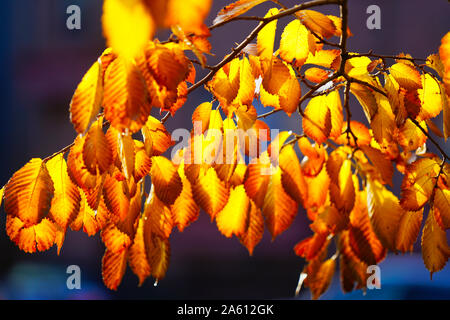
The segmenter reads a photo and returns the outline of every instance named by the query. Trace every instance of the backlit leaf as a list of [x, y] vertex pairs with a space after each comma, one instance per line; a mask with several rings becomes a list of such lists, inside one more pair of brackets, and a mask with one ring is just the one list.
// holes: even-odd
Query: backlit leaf
[[127, 264], [127, 251], [125, 250], [118, 253], [115, 253], [106, 248], [104, 255], [102, 259], [102, 275], [105, 286], [111, 290], [116, 290], [120, 284], [125, 273]]
[[171, 161], [164, 157], [160, 156], [153, 156], [152, 159], [152, 167], [150, 172], [153, 184], [155, 188], [154, 192], [161, 201], [167, 205], [173, 204], [178, 197], [182, 191], [183, 187], [181, 179], [174, 165]]

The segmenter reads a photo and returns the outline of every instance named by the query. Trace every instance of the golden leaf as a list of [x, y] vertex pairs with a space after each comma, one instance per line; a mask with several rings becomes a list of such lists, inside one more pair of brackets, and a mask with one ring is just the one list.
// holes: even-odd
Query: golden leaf
[[310, 52], [313, 53], [315, 52], [315, 43], [316, 39], [314, 37], [300, 21], [297, 19], [292, 21], [285, 27], [281, 37], [279, 53], [280, 57], [287, 62], [291, 63], [295, 60], [294, 64], [296, 67], [300, 67], [304, 64], [307, 59]]
[[317, 11], [309, 10], [301, 10], [296, 14], [304, 25], [310, 30], [323, 37], [328, 38], [332, 36], [337, 32], [336, 27], [333, 21], [327, 16]]
[[314, 140], [318, 143], [322, 143], [326, 141], [329, 136], [331, 132], [332, 126], [330, 109], [329, 109], [326, 97], [321, 95], [313, 98], [310, 100], [304, 112], [305, 117], [303, 117], [302, 122], [303, 130], [306, 135]]
[[441, 228], [436, 221], [434, 211], [439, 209], [432, 207], [429, 213], [423, 229], [422, 237], [421, 241], [422, 249], [422, 255], [425, 266], [429, 270], [431, 275], [435, 272], [441, 270], [445, 265], [450, 255], [450, 249], [448, 245], [445, 231], [441, 229]]
[[164, 204], [169, 205], [173, 204], [178, 197], [182, 191], [183, 187], [181, 179], [174, 165], [171, 161], [164, 157], [160, 156], [153, 156], [152, 159], [152, 165], [150, 173], [154, 187], [154, 191], [156, 195]]
[[246, 193], [243, 185], [240, 185], [234, 188], [231, 188], [227, 204], [223, 208], [216, 216], [216, 220], [217, 226], [220, 232], [227, 237], [230, 238], [233, 234], [239, 237], [245, 232], [247, 219], [249, 212], [251, 208], [250, 201]]
[[301, 166], [298, 160], [298, 158], [292, 145], [291, 144], [285, 146], [281, 151], [279, 158], [279, 165], [282, 170], [282, 184], [285, 190], [291, 198], [295, 200], [297, 203], [302, 204], [307, 198], [308, 189], [304, 178]]
[[100, 117], [97, 121], [92, 124], [89, 130], [86, 135], [83, 147], [83, 158], [85, 165], [87, 169], [91, 174], [96, 175], [97, 173], [97, 167], [101, 174], [108, 170], [113, 160], [112, 156], [112, 152], [104, 134], [102, 128], [103, 117]]
[[103, 104], [105, 117], [115, 129], [121, 132], [129, 130], [133, 133], [138, 131], [146, 122], [151, 110], [151, 106], [148, 100], [148, 95], [144, 80], [138, 68], [130, 61], [122, 57], [119, 57], [111, 62], [105, 73], [104, 84], [104, 93]]
[[144, 0], [105, 0], [103, 4], [103, 13], [102, 18], [103, 32], [107, 40], [107, 45], [111, 47], [118, 53], [128, 58], [133, 58], [142, 50], [147, 42], [152, 38], [155, 31], [155, 24], [151, 15], [146, 5]]
[[402, 252], [413, 251], [413, 246], [419, 234], [422, 222], [423, 214], [423, 209], [418, 211], [407, 211], [402, 217], [398, 231], [396, 237], [396, 249]]
[[373, 229], [378, 238], [385, 247], [393, 251], [396, 251], [395, 242], [401, 219], [405, 212], [403, 208], [399, 204], [397, 197], [377, 181], [373, 181], [369, 179], [367, 185], [367, 199], [369, 214]]
[[395, 64], [390, 67], [391, 74], [401, 87], [405, 88], [407, 90], [416, 90], [422, 88], [422, 83], [420, 74], [415, 68], [408, 64], [400, 62]]
[[[270, 22], [263, 28], [261, 30], [258, 34], [257, 39], [257, 53], [259, 57], [259, 61], [260, 61], [264, 72], [272, 65], [273, 53], [274, 46], [275, 36], [277, 25], [277, 20], [275, 20]], [[271, 8], [264, 17], [269, 17], [278, 14], [279, 10], [276, 8]]]
[[78, 188], [70, 179], [67, 172], [67, 164], [63, 157], [63, 154], [58, 154], [47, 162], [46, 165], [53, 183], [55, 191], [51, 204], [49, 215], [63, 230], [66, 230], [67, 226], [75, 219], [78, 214], [80, 207], [81, 196]]
[[271, 175], [269, 184], [267, 188], [267, 193], [264, 199], [264, 203], [262, 207], [262, 212], [266, 219], [265, 222], [269, 231], [274, 239], [288, 228], [292, 223], [297, 213], [298, 204], [284, 191], [281, 180], [282, 169], [278, 167], [275, 172]]
[[39, 223], [49, 212], [54, 191], [53, 183], [45, 164], [41, 159], [35, 158], [30, 160], [27, 164], [17, 171], [11, 178], [5, 187], [4, 194], [4, 208], [6, 213], [20, 219], [28, 227]]
[[239, 236], [240, 241], [247, 249], [250, 255], [252, 255], [255, 247], [261, 240], [263, 236], [264, 230], [264, 222], [262, 214], [260, 209], [256, 206], [254, 202], [250, 199], [250, 207], [248, 212], [245, 231]]
[[84, 133], [87, 129], [92, 121], [94, 120], [100, 109], [103, 93], [103, 76], [101, 72], [101, 66], [99, 62], [95, 62], [83, 77], [74, 94], [70, 103], [70, 117], [75, 129], [78, 133]]
[[105, 286], [111, 290], [116, 290], [120, 284], [125, 273], [127, 264], [127, 252], [126, 250], [116, 253], [113, 252], [106, 248], [104, 255], [102, 259], [102, 275]]
[[229, 191], [225, 184], [219, 178], [214, 168], [211, 167], [205, 171], [207, 172], [201, 171], [195, 184], [192, 185], [192, 189], [196, 203], [206, 212], [210, 215], [212, 221], [219, 212], [223, 209], [226, 204], [228, 200], [229, 195]]
[[128, 186], [125, 180], [119, 180], [114, 176], [107, 175], [104, 183], [103, 192], [103, 196], [105, 204], [108, 209], [119, 221], [123, 221], [127, 216], [130, 206], [130, 196]]
[[144, 217], [139, 217], [138, 223], [137, 230], [131, 246], [129, 247], [128, 254], [128, 260], [130, 267], [134, 273], [138, 276], [139, 280], [139, 286], [141, 286], [145, 280], [151, 273], [150, 266], [147, 257], [145, 244], [144, 239], [144, 224], [145, 222]]

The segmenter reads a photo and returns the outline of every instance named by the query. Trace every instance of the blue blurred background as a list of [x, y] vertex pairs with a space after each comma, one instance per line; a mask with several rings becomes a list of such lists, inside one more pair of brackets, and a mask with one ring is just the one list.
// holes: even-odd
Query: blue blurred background
[[[267, 232], [251, 258], [237, 239], [225, 239], [202, 211], [199, 220], [181, 234], [175, 231], [171, 238], [172, 250], [171, 262], [166, 278], [156, 286], [148, 279], [142, 287], [137, 287], [137, 277], [128, 270], [118, 291], [113, 293], [104, 287], [101, 277], [101, 259], [104, 249], [98, 235], [90, 238], [83, 233], [69, 231], [60, 255], [56, 256], [56, 247], [47, 252], [31, 255], [21, 252], [9, 239], [4, 231], [5, 215], [1, 208], [0, 223], [0, 299], [228, 299], [252, 298], [277, 299], [292, 298], [304, 262], [293, 253], [293, 245], [310, 234], [305, 213], [300, 211], [291, 228], [272, 243]], [[0, 13], [0, 57], [1, 79], [0, 91], [2, 102], [0, 120], [0, 185], [4, 185], [12, 174], [33, 157], [44, 157], [69, 144], [76, 136], [69, 119], [68, 105], [79, 80], [103, 50], [105, 45], [101, 30], [101, 0], [8, 0], [2, 2]], [[437, 51], [441, 38], [449, 29], [450, 6], [447, 0], [406, 0], [384, 1], [350, 0], [349, 25], [354, 35], [348, 42], [350, 50], [364, 52], [372, 49], [381, 54], [409, 53], [416, 57], [424, 58]], [[448, 267], [433, 276], [432, 282], [416, 247], [416, 253], [402, 256], [389, 255], [380, 265], [382, 290], [368, 290], [366, 295], [359, 291], [343, 296], [337, 276], [323, 299], [450, 299], [450, 272]], [[239, 21], [213, 31], [211, 40], [216, 56], [208, 57], [210, 65], [215, 63], [249, 32], [254, 23]], [[191, 128], [190, 115], [194, 107], [211, 97], [205, 90], [197, 90], [178, 113], [176, 118], [168, 120], [167, 125], [170, 130], [181, 127]], [[294, 114], [291, 118], [278, 115], [267, 121], [272, 127], [299, 132], [300, 119]], [[66, 285], [66, 267], [73, 264], [79, 265], [82, 272], [81, 290], [67, 290]], [[67, 30], [66, 25], [66, 8], [73, 3], [81, 7], [81, 30]], [[366, 25], [366, 7], [376, 3], [381, 9], [381, 30], [367, 30]], [[207, 24], [211, 23], [217, 11], [231, 1], [215, 0]], [[263, 15], [273, 5], [266, 3], [252, 10], [251, 15]], [[352, 99], [352, 109], [356, 117], [363, 121], [362, 113]], [[338, 15], [334, 8], [322, 7], [320, 11]], [[300, 294], [300, 299], [309, 299], [310, 295], [307, 289]], [[281, 0], [288, 7], [300, 1]], [[286, 18], [279, 23], [278, 31], [290, 20]], [[160, 33], [160, 39], [165, 39], [168, 33]], [[400, 182], [397, 178], [394, 185], [398, 188]], [[205, 72], [198, 71], [198, 78]]]

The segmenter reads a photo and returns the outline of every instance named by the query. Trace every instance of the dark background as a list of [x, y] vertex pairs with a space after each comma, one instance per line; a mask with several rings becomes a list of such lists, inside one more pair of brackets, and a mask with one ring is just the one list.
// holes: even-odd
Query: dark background
[[[267, 299], [292, 298], [304, 262], [293, 254], [293, 246], [309, 234], [308, 222], [304, 212], [300, 211], [291, 228], [272, 242], [267, 232], [251, 258], [236, 238], [228, 239], [221, 235], [203, 211], [199, 220], [181, 234], [176, 230], [171, 238], [172, 253], [170, 266], [166, 278], [155, 287], [150, 279], [141, 288], [137, 287], [137, 277], [128, 270], [117, 293], [104, 288], [101, 278], [101, 259], [104, 248], [98, 236], [90, 238], [82, 232], [69, 231], [60, 256], [56, 256], [56, 247], [45, 253], [31, 255], [23, 253], [10, 241], [5, 232], [5, 215], [2, 208], [0, 212], [0, 298], [7, 299], [148, 299], [191, 299], [262, 298]], [[12, 174], [33, 157], [44, 157], [72, 142], [76, 135], [70, 122], [68, 108], [71, 97], [80, 79], [103, 50], [105, 45], [101, 30], [101, 1], [83, 0], [11, 0], [2, 2], [0, 13], [0, 95], [2, 103], [0, 117], [0, 186], [4, 185]], [[349, 50], [357, 52], [367, 52], [370, 48], [381, 54], [409, 53], [416, 57], [425, 58], [431, 53], [437, 52], [441, 37], [449, 30], [449, 3], [445, 0], [397, 0], [383, 1], [349, 0], [349, 26], [355, 36], [348, 40]], [[382, 290], [369, 291], [365, 296], [358, 292], [343, 296], [340, 291], [339, 279], [335, 277], [331, 288], [324, 298], [336, 299], [419, 298], [450, 298], [450, 273], [448, 267], [436, 274], [431, 282], [421, 259], [420, 253], [402, 256], [390, 256], [381, 264]], [[217, 62], [238, 42], [242, 41], [256, 23], [238, 21], [213, 31], [211, 40], [216, 56], [207, 57], [209, 65]], [[202, 89], [192, 94], [175, 119], [169, 119], [166, 126], [171, 130], [181, 127], [191, 128], [190, 114], [198, 104], [211, 98], [210, 94]], [[66, 267], [73, 264], [80, 265], [82, 272], [82, 289], [70, 291], [66, 287]], [[299, 118], [294, 114], [291, 118], [279, 114], [267, 121], [272, 127], [299, 132]], [[66, 9], [71, 3], [81, 7], [81, 30], [67, 30], [66, 25]], [[366, 7], [376, 3], [381, 9], [381, 30], [367, 30], [366, 25]], [[219, 9], [231, 1], [215, 0], [207, 24], [211, 23]], [[252, 10], [251, 15], [263, 15], [272, 5], [269, 1]], [[339, 15], [336, 9], [329, 6], [320, 8], [321, 12]], [[352, 110], [362, 121], [362, 113], [352, 99]], [[278, 25], [278, 35], [290, 18], [283, 18]], [[301, 1], [282, 0], [288, 7]], [[309, 298], [309, 293], [305, 291], [299, 297]], [[162, 33], [158, 35], [163, 41], [168, 33]], [[437, 121], [442, 124], [442, 114]], [[199, 79], [202, 73], [197, 69]], [[450, 150], [448, 142], [444, 147]]]

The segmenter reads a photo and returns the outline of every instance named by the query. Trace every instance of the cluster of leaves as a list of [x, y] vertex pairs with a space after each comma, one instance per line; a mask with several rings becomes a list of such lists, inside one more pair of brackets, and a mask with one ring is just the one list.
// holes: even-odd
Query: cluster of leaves
[[[134, 0], [104, 0], [103, 29], [109, 46], [88, 71], [75, 91], [70, 107], [71, 120], [78, 135], [71, 145], [44, 159], [33, 159], [15, 173], [1, 192], [7, 217], [6, 230], [10, 239], [26, 252], [45, 251], [55, 244], [60, 251], [68, 228], [84, 231], [90, 236], [99, 232], [106, 248], [102, 265], [103, 279], [108, 288], [117, 290], [128, 264], [142, 283], [149, 275], [158, 280], [164, 277], [169, 264], [171, 231], [176, 228], [182, 231], [198, 218], [201, 209], [207, 213], [226, 237], [236, 236], [252, 255], [266, 228], [274, 239], [290, 227], [301, 205], [306, 210], [313, 236], [299, 242], [293, 250], [307, 261], [299, 283], [310, 288], [314, 299], [318, 298], [327, 288], [335, 271], [338, 258], [343, 291], [366, 287], [367, 267], [383, 260], [388, 250], [395, 252], [411, 251], [420, 231], [425, 207], [429, 210], [422, 233], [422, 251], [425, 265], [431, 273], [443, 268], [450, 254], [445, 232], [450, 226], [450, 159], [431, 133], [446, 140], [450, 134], [450, 32], [443, 39], [438, 53], [421, 60], [408, 55], [384, 56], [371, 52], [363, 54], [347, 52], [346, 42], [351, 33], [347, 25], [347, 1], [317, 0], [295, 6], [270, 9], [264, 17], [240, 16], [265, 0], [240, 0], [221, 9], [212, 27], [206, 27], [203, 21], [209, 12], [210, 1], [184, 0], [156, 1]], [[258, 158], [250, 163], [244, 161], [249, 153], [249, 140], [242, 149], [234, 142], [232, 150], [222, 151], [229, 147], [227, 130], [270, 129], [262, 119], [278, 112], [302, 115], [301, 133], [282, 132], [277, 136], [257, 135], [258, 142], [271, 141], [271, 148], [261, 149]], [[185, 104], [188, 94], [203, 84], [220, 104], [215, 110], [212, 102], [204, 102], [193, 111], [192, 122], [201, 124], [199, 131], [192, 130], [188, 145], [171, 159], [163, 155], [174, 143], [164, 125], [166, 120]], [[208, 39], [211, 30], [238, 19], [260, 21], [246, 39], [216, 65], [208, 67], [205, 56], [211, 49]], [[352, 120], [349, 103], [350, 93], [357, 98], [366, 116], [368, 125]], [[309, 8], [326, 4], [340, 5], [341, 17], [326, 15]], [[399, 199], [389, 188], [395, 169], [404, 176]], [[174, 34], [164, 43], [152, 38], [158, 27], [170, 27]], [[275, 37], [278, 19], [292, 17], [284, 28], [278, 45]], [[196, 81], [195, 62], [210, 71], [204, 78]], [[271, 111], [259, 115], [253, 105], [256, 98]], [[152, 107], [168, 113], [160, 120], [150, 115]], [[426, 151], [429, 141], [440, 151], [440, 157]], [[444, 132], [433, 121], [442, 111]], [[220, 138], [212, 137], [210, 128], [221, 132]], [[149, 195], [145, 191], [146, 179], [152, 183]], [[187, 58], [187, 51], [191, 51], [198, 60]], [[310, 90], [302, 95], [301, 83]], [[232, 159], [216, 160], [225, 154]], [[309, 98], [304, 111], [300, 105]]]

